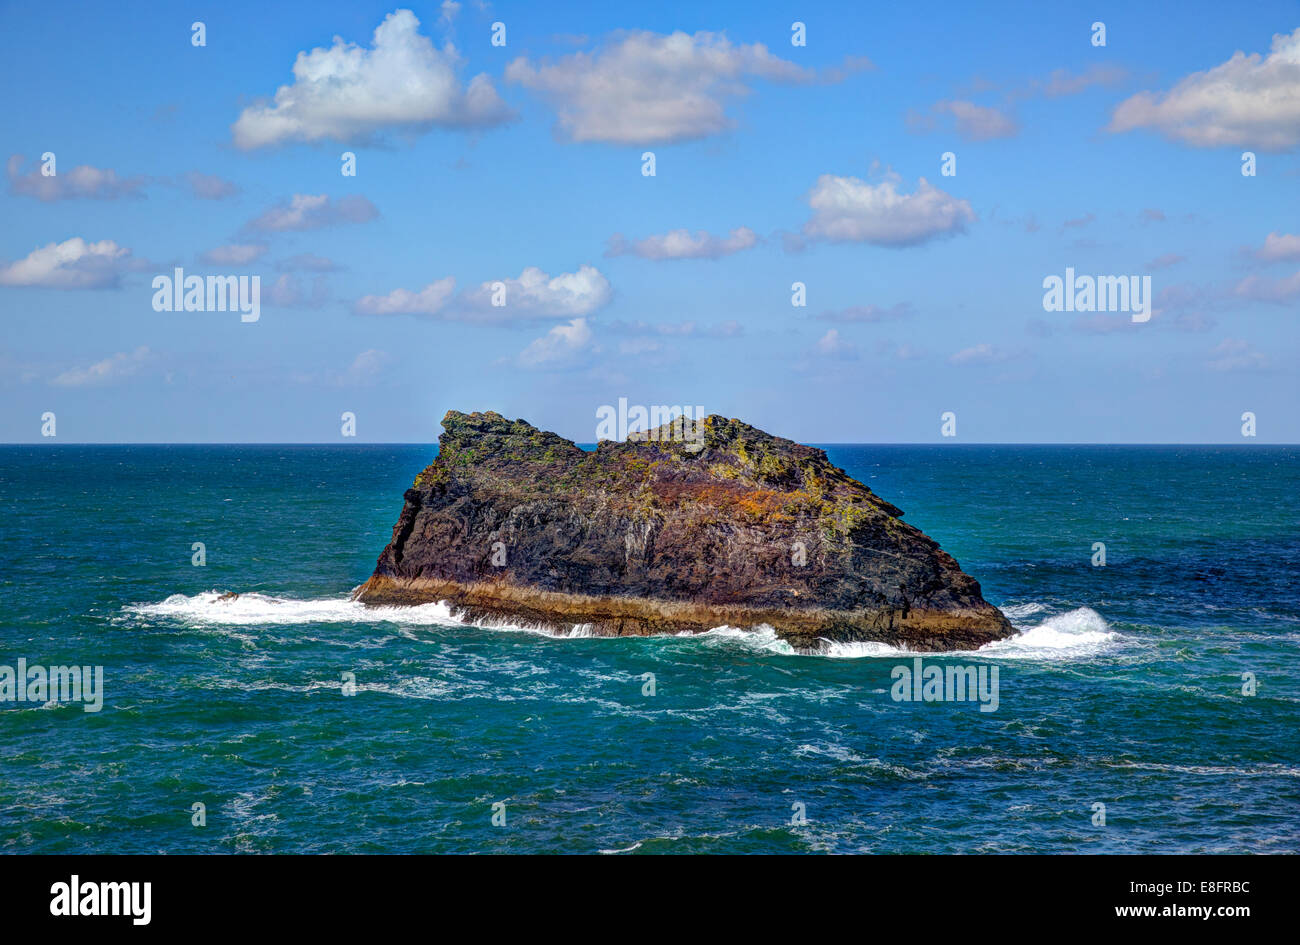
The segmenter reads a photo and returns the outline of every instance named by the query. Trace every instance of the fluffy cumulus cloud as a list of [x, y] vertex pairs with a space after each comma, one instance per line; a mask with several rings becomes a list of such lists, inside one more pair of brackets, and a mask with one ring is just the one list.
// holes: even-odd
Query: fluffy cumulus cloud
[[837, 329], [830, 329], [820, 338], [814, 346], [814, 353], [821, 356], [842, 360], [856, 360], [859, 356], [859, 350], [856, 344], [842, 337]]
[[39, 287], [63, 289], [91, 289], [115, 287], [119, 284], [121, 274], [134, 266], [130, 250], [110, 240], [92, 242], [76, 237], [60, 243], [51, 243], [34, 250], [23, 259], [0, 265], [0, 285], [14, 287]]
[[332, 46], [299, 53], [293, 65], [294, 82], [277, 89], [273, 100], [245, 108], [231, 128], [236, 147], [248, 150], [291, 142], [360, 141], [388, 131], [423, 132], [432, 127], [484, 127], [506, 121], [511, 115], [486, 74], [477, 75], [466, 84], [459, 79], [460, 56], [450, 43], [438, 50], [419, 30], [419, 21], [410, 10], [400, 9], [388, 15], [375, 30], [370, 49], [335, 38]]
[[382, 315], [405, 314], [432, 317], [441, 314], [455, 293], [455, 278], [449, 276], [429, 284], [419, 291], [415, 292], [400, 287], [385, 295], [367, 295], [357, 301], [353, 309], [359, 314], [370, 315]]
[[9, 158], [6, 168], [11, 194], [33, 197], [44, 202], [72, 199], [111, 199], [144, 197], [143, 190], [149, 179], [138, 175], [124, 179], [111, 169], [101, 169], [86, 164], [60, 171], [55, 163], [56, 174], [49, 176], [42, 175], [40, 162], [24, 173], [25, 158], [18, 153]]
[[753, 79], [790, 83], [812, 81], [814, 73], [772, 54], [763, 44], [732, 43], [724, 34], [710, 32], [659, 34], [643, 31], [616, 33], [602, 49], [535, 63], [524, 56], [511, 62], [504, 73], [507, 79], [542, 94], [557, 110], [559, 129], [573, 141], [600, 141], [621, 144], [651, 144], [697, 139], [727, 131], [735, 123], [726, 110], [727, 103], [748, 93]]
[[386, 352], [376, 349], [368, 349], [359, 353], [345, 370], [328, 378], [329, 382], [339, 387], [354, 387], [369, 386], [382, 377], [392, 359]]
[[275, 232], [312, 230], [336, 224], [366, 222], [380, 216], [376, 207], [367, 199], [359, 195], [349, 195], [335, 202], [327, 195], [294, 194], [290, 200], [271, 207], [245, 225], [246, 230], [257, 232]]
[[454, 277], [449, 276], [430, 284], [417, 292], [399, 288], [385, 295], [368, 295], [359, 300], [353, 308], [359, 314], [407, 314], [438, 318], [442, 320], [501, 324], [513, 322], [579, 318], [586, 316], [607, 304], [612, 296], [611, 286], [603, 274], [593, 267], [584, 265], [575, 272], [551, 276], [537, 267], [526, 267], [518, 277], [486, 282], [456, 294]]
[[1256, 258], [1267, 262], [1296, 260], [1300, 260], [1300, 235], [1286, 234], [1271, 232], [1266, 238], [1263, 246], [1255, 252]]
[[543, 336], [534, 340], [518, 355], [517, 362], [520, 367], [531, 369], [560, 370], [581, 366], [593, 349], [593, 334], [585, 318], [574, 318], [566, 324], [553, 327]]
[[141, 346], [132, 352], [121, 352], [87, 366], [70, 369], [59, 374], [50, 381], [53, 385], [66, 387], [80, 387], [102, 385], [133, 375], [151, 359], [152, 355], [149, 348]]
[[908, 246], [963, 232], [966, 224], [975, 220], [976, 216], [968, 201], [956, 198], [932, 186], [922, 177], [914, 193], [899, 193], [895, 178], [873, 185], [856, 178], [825, 174], [819, 177], [808, 196], [813, 215], [803, 226], [802, 231], [806, 238], [848, 242], [863, 242], [887, 246]]
[[[528, 267], [516, 278], [483, 283], [476, 288], [465, 292], [457, 301], [453, 317], [466, 321], [497, 322], [559, 318], [577, 318], [588, 315], [607, 304], [613, 294], [607, 278], [593, 266], [583, 265], [576, 272], [559, 274], [553, 277], [537, 267]], [[494, 305], [493, 300], [504, 297], [504, 305]]]
[[1192, 73], [1165, 93], [1144, 91], [1125, 100], [1115, 109], [1108, 129], [1114, 133], [1147, 128], [1178, 142], [1198, 147], [1238, 146], [1269, 151], [1287, 151], [1300, 144], [1300, 27], [1294, 33], [1274, 35], [1270, 55], [1235, 53], [1229, 60], [1203, 72]]
[[635, 241], [626, 240], [618, 233], [609, 240], [606, 256], [633, 255], [648, 259], [665, 260], [694, 258], [715, 259], [754, 247], [760, 242], [757, 234], [746, 226], [730, 230], [729, 236], [723, 237], [700, 231], [693, 234], [685, 229], [677, 229], [662, 235], [654, 235]]

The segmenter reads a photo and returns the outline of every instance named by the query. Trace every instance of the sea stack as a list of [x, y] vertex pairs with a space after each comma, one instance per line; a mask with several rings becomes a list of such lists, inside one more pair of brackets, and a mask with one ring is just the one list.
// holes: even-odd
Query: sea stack
[[770, 435], [744, 423], [718, 416], [676, 422], [587, 452], [560, 436], [496, 414], [447, 412], [438, 458], [417, 476], [375, 572], [355, 593], [367, 605], [405, 605], [446, 601], [457, 615], [471, 621], [501, 621], [562, 631], [580, 627], [596, 635], [692, 634], [724, 625], [745, 628], [767, 624], [799, 650], [816, 651], [828, 641], [878, 641], [924, 651], [970, 649], [1014, 633], [1003, 613], [982, 598], [979, 584], [929, 537], [901, 520], [902, 512], [830, 462], [823, 450]]

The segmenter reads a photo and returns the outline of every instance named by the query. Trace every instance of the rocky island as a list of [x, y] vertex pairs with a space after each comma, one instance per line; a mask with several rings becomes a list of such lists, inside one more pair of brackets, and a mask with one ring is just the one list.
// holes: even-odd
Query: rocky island
[[902, 512], [830, 462], [823, 450], [770, 435], [737, 420], [718, 416], [681, 421], [585, 452], [566, 438], [493, 413], [446, 413], [438, 458], [417, 476], [374, 573], [355, 593], [367, 605], [405, 605], [445, 601], [460, 618], [475, 621], [504, 621], [560, 631], [580, 626], [599, 636], [698, 633], [723, 625], [745, 628], [768, 624], [797, 649], [816, 651], [826, 641], [877, 641], [928, 651], [972, 648], [1015, 632], [1003, 614], [982, 598], [979, 584], [929, 537], [901, 520]]

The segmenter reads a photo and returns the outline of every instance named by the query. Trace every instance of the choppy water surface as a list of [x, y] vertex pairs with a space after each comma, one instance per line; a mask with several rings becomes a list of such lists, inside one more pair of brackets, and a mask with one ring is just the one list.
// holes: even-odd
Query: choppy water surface
[[[998, 710], [981, 713], [977, 702], [894, 702], [891, 671], [912, 657], [878, 644], [838, 645], [819, 655], [795, 654], [769, 631], [722, 628], [698, 638], [602, 639], [460, 625], [442, 606], [370, 611], [347, 600], [390, 536], [404, 490], [433, 453], [428, 447], [194, 447], [0, 447], [0, 664], [103, 665], [105, 707], [0, 703], [0, 850], [7, 852], [822, 852], [1295, 852], [1300, 845], [1300, 687], [1295, 678], [1300, 626], [1300, 479], [1295, 448], [829, 446], [831, 458], [890, 501], [952, 553], [1023, 633], [975, 652], [925, 661], [999, 668]], [[191, 826], [193, 803], [206, 804], [207, 826]], [[1096, 541], [1106, 543], [1107, 567], [1091, 566]], [[196, 541], [206, 544], [206, 567], [190, 564]], [[493, 803], [505, 802], [505, 827], [492, 825]], [[1259, 681], [1255, 696], [1241, 694], [1245, 672]], [[1096, 803], [1106, 806], [1106, 827], [1092, 824]], [[655, 695], [643, 695], [645, 673], [655, 675]], [[790, 824], [799, 804], [808, 823]]]

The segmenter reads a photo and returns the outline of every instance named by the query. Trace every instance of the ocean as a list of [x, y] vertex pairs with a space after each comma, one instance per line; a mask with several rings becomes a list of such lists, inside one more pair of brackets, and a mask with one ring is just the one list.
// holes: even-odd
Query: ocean
[[1300, 449], [1289, 447], [943, 446], [827, 445], [831, 459], [889, 501], [952, 554], [1021, 632], [976, 652], [924, 656], [926, 665], [998, 668], [997, 710], [969, 701], [896, 701], [893, 671], [914, 657], [882, 645], [837, 646], [817, 655], [794, 653], [770, 631], [722, 628], [700, 637], [608, 639], [460, 625], [439, 605], [370, 611], [348, 600], [390, 538], [407, 486], [436, 452], [432, 446], [0, 446], [0, 664], [103, 666], [102, 710], [52, 701], [0, 702], [0, 851], [50, 853], [836, 852], [895, 853], [1275, 853], [1300, 851], [1300, 601]]

